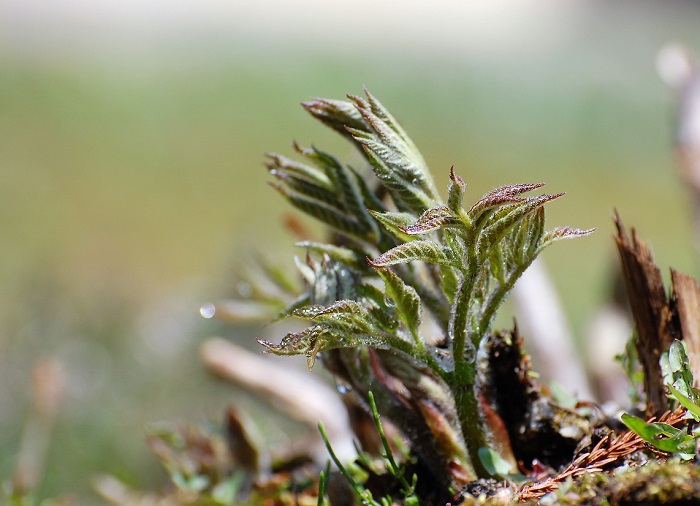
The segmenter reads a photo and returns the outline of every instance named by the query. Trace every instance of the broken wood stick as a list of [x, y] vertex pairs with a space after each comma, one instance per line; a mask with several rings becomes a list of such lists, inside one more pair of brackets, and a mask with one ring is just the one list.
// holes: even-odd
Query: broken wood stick
[[659, 362], [662, 353], [669, 348], [674, 339], [681, 339], [681, 333], [677, 321], [674, 317], [664, 288], [660, 270], [654, 262], [651, 252], [645, 243], [636, 236], [636, 231], [632, 228], [630, 237], [627, 233], [617, 212], [613, 218], [618, 231], [615, 237], [621, 261], [623, 277], [630, 306], [636, 329], [635, 347], [644, 372], [644, 388], [647, 402], [646, 411], [647, 416], [660, 416], [670, 408], [665, 394], [662, 374]]

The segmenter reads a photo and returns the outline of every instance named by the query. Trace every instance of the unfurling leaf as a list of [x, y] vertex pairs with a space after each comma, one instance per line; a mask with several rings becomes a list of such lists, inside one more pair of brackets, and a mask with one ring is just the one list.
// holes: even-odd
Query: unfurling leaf
[[285, 336], [278, 346], [266, 340], [257, 339], [258, 343], [265, 347], [270, 352], [276, 355], [298, 355], [302, 354], [306, 356], [309, 370], [313, 368], [318, 352], [341, 348], [355, 348], [365, 346], [388, 349], [389, 345], [386, 341], [374, 335], [359, 334], [349, 334], [344, 330], [321, 324], [317, 324], [300, 332], [290, 333]]
[[340, 348], [352, 348], [364, 346], [372, 346], [376, 348], [388, 348], [390, 345], [384, 322], [374, 317], [373, 313], [361, 303], [353, 300], [340, 300], [327, 306], [313, 305], [299, 308], [292, 312], [293, 316], [310, 320], [315, 323], [310, 327], [300, 332], [293, 332], [286, 335], [278, 346], [265, 340], [257, 340], [271, 352], [278, 355], [292, 355], [305, 354], [308, 360], [309, 370], [313, 367], [317, 354], [322, 351]]
[[486, 211], [510, 203], [520, 202], [524, 200], [519, 195], [544, 186], [544, 183], [537, 183], [533, 184], [527, 184], [507, 185], [496, 188], [487, 193], [471, 207], [468, 213], [472, 220], [477, 220]]
[[360, 130], [366, 129], [367, 126], [361, 115], [351, 103], [345, 101], [317, 98], [308, 102], [302, 103], [302, 106], [313, 116], [345, 137], [352, 138], [347, 128], [354, 128]]
[[569, 227], [558, 227], [544, 233], [542, 238], [541, 245], [539, 249], [540, 251], [552, 243], [556, 241], [581, 237], [589, 235], [595, 231], [595, 228], [587, 229], [586, 230]]
[[514, 261], [521, 265], [527, 264], [537, 256], [537, 251], [540, 246], [542, 237], [544, 233], [545, 219], [544, 207], [540, 207], [523, 219], [519, 225], [513, 228], [509, 235], [504, 240], [506, 246], [505, 250], [509, 252], [512, 256]]
[[509, 204], [500, 209], [490, 218], [489, 222], [482, 232], [479, 238], [477, 247], [481, 255], [488, 256], [490, 249], [498, 244], [509, 230], [531, 213], [535, 211], [546, 203], [563, 195], [563, 193], [558, 194], [551, 194], [534, 197], [529, 197], [519, 202], [513, 204]]
[[355, 175], [335, 158], [331, 155], [315, 148], [303, 148], [296, 146], [297, 151], [311, 160], [321, 168], [328, 177], [336, 193], [336, 201], [353, 217], [372, 233], [377, 234], [376, 224], [367, 211], [361, 190], [357, 184]]
[[340, 300], [328, 306], [308, 306], [294, 311], [293, 315], [299, 317], [333, 325], [339, 328], [347, 328], [350, 332], [378, 333], [379, 329], [373, 325], [372, 318], [367, 308], [358, 302], [353, 300]]
[[354, 138], [361, 146], [375, 174], [389, 192], [398, 209], [402, 211], [408, 211], [418, 215], [435, 204], [434, 199], [425, 192], [421, 187], [417, 178], [411, 179], [406, 179], [397, 168], [401, 166], [402, 161], [383, 145], [374, 139], [373, 134], [351, 130]]
[[398, 123], [372, 95], [366, 92], [367, 100], [354, 96], [348, 96], [369, 128], [359, 128], [351, 126], [347, 129], [353, 138], [363, 149], [376, 174], [389, 190], [398, 207], [419, 214], [434, 205], [437, 195], [431, 176], [423, 157]]
[[276, 153], [267, 153], [266, 155], [270, 160], [265, 164], [270, 174], [278, 178], [287, 177], [292, 177], [319, 185], [330, 191], [333, 190], [330, 179], [324, 173], [318, 169], [297, 161], [288, 158]]
[[414, 288], [404, 283], [404, 281], [392, 271], [388, 269], [378, 269], [378, 273], [385, 283], [385, 289], [386, 293], [394, 302], [400, 318], [415, 337], [417, 334], [421, 319], [421, 305], [419, 296]]
[[458, 227], [463, 225], [459, 218], [455, 216], [447, 206], [441, 205], [427, 210], [421, 215], [415, 223], [407, 227], [401, 227], [402, 231], [410, 235], [416, 235], [425, 234], [443, 227]]
[[446, 252], [438, 243], [428, 240], [418, 240], [402, 244], [386, 252], [373, 260], [367, 259], [372, 267], [377, 268], [387, 267], [393, 265], [415, 261], [421, 261], [429, 263], [453, 266], [458, 266], [458, 261]]
[[365, 235], [366, 229], [351, 216], [334, 206], [317, 199], [303, 197], [294, 193], [289, 192], [281, 186], [277, 185], [270, 185], [288, 200], [293, 206], [343, 233], [361, 237]]
[[404, 228], [408, 227], [415, 222], [416, 217], [412, 214], [404, 212], [382, 212], [370, 211], [370, 213], [384, 228], [394, 236], [404, 242], [415, 240], [415, 237], [413, 237], [403, 231]]
[[295, 245], [306, 249], [311, 252], [321, 255], [327, 255], [331, 260], [342, 263], [353, 269], [362, 269], [366, 267], [366, 262], [364, 257], [360, 255], [357, 251], [344, 247], [323, 243], [308, 241], [304, 241], [295, 244]]
[[449, 209], [456, 215], [458, 215], [463, 212], [463, 196], [466, 189], [466, 185], [463, 179], [454, 173], [454, 167], [451, 167], [450, 172], [450, 184], [448, 188], [448, 201], [447, 201]]

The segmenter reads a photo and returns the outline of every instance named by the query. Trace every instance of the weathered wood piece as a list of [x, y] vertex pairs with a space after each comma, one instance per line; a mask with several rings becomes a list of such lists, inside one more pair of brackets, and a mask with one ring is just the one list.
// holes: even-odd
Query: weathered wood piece
[[655, 264], [651, 253], [646, 244], [637, 237], [634, 228], [631, 229], [631, 238], [627, 233], [617, 212], [614, 219], [617, 230], [616, 241], [621, 261], [623, 276], [630, 306], [636, 329], [635, 347], [644, 373], [644, 387], [647, 401], [646, 414], [650, 416], [660, 416], [669, 409], [668, 402], [664, 392], [663, 380], [659, 360], [662, 352], [669, 348], [674, 339], [681, 339], [679, 324], [674, 317], [664, 287], [660, 271]]
[[671, 274], [673, 286], [673, 293], [672, 298], [675, 303], [675, 308], [677, 312], [683, 339], [686, 344], [688, 356], [690, 363], [690, 369], [693, 374], [695, 386], [700, 385], [700, 287], [694, 278], [672, 269]]

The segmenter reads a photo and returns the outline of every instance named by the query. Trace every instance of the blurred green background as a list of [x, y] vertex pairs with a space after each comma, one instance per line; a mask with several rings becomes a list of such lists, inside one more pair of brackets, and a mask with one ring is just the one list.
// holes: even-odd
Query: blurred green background
[[134, 0], [119, 2], [0, 0], [0, 373], [0, 480], [10, 478], [29, 409], [32, 364], [42, 357], [57, 357], [66, 370], [67, 391], [49, 448], [40, 498], [70, 491], [91, 502], [90, 481], [96, 473], [113, 473], [136, 487], [154, 486], [162, 476], [142, 441], [149, 424], [163, 420], [217, 421], [228, 402], [245, 406], [276, 439], [285, 440], [284, 429], [247, 395], [211, 379], [199, 364], [197, 348], [204, 337], [218, 333], [247, 344], [269, 329], [227, 327], [199, 318], [199, 305], [234, 292], [234, 270], [252, 250], [268, 251], [285, 262], [293, 255], [292, 238], [280, 228], [286, 207], [267, 185], [262, 153], [273, 150], [291, 154], [290, 141], [316, 145], [346, 158], [355, 156], [348, 145], [313, 121], [297, 104], [313, 96], [339, 98], [367, 87], [399, 117], [445, 189], [450, 165], [467, 181], [470, 199], [500, 184], [546, 181], [550, 192], [567, 191], [567, 196], [549, 207], [549, 224], [599, 228], [593, 237], [551, 248], [544, 257], [578, 337], [591, 313], [605, 301], [616, 260], [611, 217], [614, 208], [650, 242], [659, 265], [698, 274], [690, 232], [690, 212], [672, 152], [674, 98], [655, 74], [654, 60], [661, 45], [677, 40], [700, 49], [700, 10], [694, 2], [575, 2], [498, 0], [494, 2], [358, 1], [245, 2]]

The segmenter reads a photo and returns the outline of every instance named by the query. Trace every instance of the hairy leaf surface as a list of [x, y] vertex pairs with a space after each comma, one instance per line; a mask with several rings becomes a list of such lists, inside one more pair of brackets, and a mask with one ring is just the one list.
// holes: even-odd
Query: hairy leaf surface
[[407, 284], [398, 276], [392, 271], [388, 269], [379, 269], [378, 272], [385, 284], [385, 289], [386, 293], [395, 303], [400, 319], [414, 335], [417, 335], [421, 320], [421, 304], [420, 299], [415, 289]]
[[417, 240], [411, 242], [402, 244], [386, 252], [378, 257], [374, 260], [368, 260], [371, 265], [376, 268], [387, 267], [393, 265], [415, 261], [421, 261], [429, 263], [453, 266], [458, 266], [457, 261], [450, 255], [436, 242], [429, 240]]

